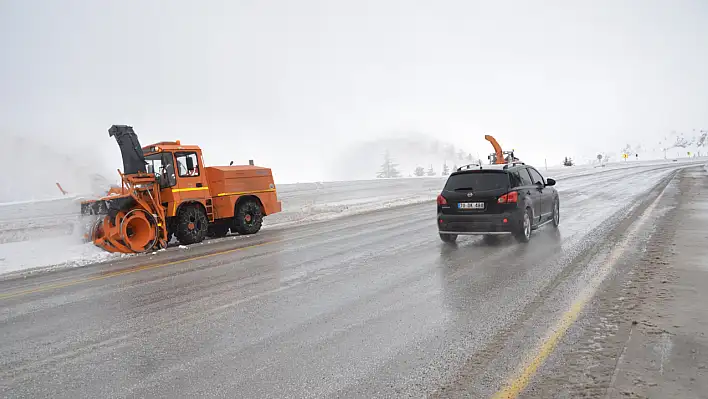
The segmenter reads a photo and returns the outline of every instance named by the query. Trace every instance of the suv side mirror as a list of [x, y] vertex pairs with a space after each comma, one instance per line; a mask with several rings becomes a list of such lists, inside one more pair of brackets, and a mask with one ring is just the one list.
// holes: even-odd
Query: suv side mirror
[[551, 178], [547, 178], [546, 181], [546, 186], [553, 186], [557, 183], [556, 182], [555, 180]]

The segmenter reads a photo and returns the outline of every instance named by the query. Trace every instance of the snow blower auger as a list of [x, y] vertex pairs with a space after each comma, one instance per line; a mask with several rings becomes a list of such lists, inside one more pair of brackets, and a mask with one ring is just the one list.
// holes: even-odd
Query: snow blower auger
[[165, 248], [173, 236], [183, 245], [198, 243], [208, 237], [217, 238], [225, 236], [230, 232], [241, 234], [255, 234], [260, 230], [264, 216], [281, 211], [271, 170], [251, 164], [208, 167], [204, 166], [201, 149], [193, 145], [182, 145], [179, 141], [155, 143], [142, 148], [132, 127], [123, 125], [113, 125], [109, 130], [109, 136], [115, 137], [122, 153], [124, 174], [119, 171], [122, 183], [120, 187], [112, 187], [104, 197], [94, 200], [82, 201], [81, 214], [93, 218], [88, 224], [86, 238], [98, 246], [110, 252], [137, 253]]
[[122, 183], [120, 191], [114, 188], [109, 191], [109, 195], [98, 200], [82, 202], [82, 215], [98, 215], [97, 219], [93, 221], [87, 236], [94, 244], [110, 252], [131, 253], [139, 253], [167, 247], [167, 225], [164, 210], [157, 200], [161, 197], [155, 174], [146, 172], [146, 163], [136, 135], [131, 127], [114, 125], [109, 130], [109, 136], [115, 137], [122, 151], [125, 174], [119, 172]]

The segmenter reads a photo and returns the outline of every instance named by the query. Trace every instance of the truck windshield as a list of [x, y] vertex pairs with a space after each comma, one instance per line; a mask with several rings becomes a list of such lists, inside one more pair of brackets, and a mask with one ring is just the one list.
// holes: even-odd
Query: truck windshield
[[488, 191], [509, 188], [509, 176], [505, 173], [486, 171], [476, 171], [474, 172], [470, 172], [462, 173], [450, 176], [445, 187], [445, 190], [450, 191]]
[[145, 158], [148, 173], [154, 173], [161, 187], [162, 188], [173, 187], [176, 183], [176, 177], [175, 175], [173, 158], [171, 153], [160, 153], [147, 156]]

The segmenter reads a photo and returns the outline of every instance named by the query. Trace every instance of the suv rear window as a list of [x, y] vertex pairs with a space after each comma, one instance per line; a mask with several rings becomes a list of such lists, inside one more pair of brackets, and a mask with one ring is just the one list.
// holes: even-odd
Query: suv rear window
[[465, 191], [469, 190], [482, 191], [495, 190], [509, 187], [509, 178], [507, 174], [502, 172], [494, 172], [477, 171], [473, 172], [469, 172], [453, 175], [450, 176], [445, 186], [445, 190], [450, 191]]

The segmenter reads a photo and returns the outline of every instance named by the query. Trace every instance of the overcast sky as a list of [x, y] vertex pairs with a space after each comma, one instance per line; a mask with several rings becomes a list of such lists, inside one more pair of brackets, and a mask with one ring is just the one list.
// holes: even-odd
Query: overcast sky
[[246, 162], [250, 158], [273, 169], [280, 182], [338, 178], [327, 168], [357, 143], [409, 132], [422, 133], [484, 155], [492, 150], [482, 135], [493, 133], [505, 148], [513, 147], [519, 156], [533, 162], [621, 149], [625, 143], [655, 142], [669, 130], [708, 129], [708, 1], [684, 1], [429, 1], [307, 1], [198, 1], [0, 0], [0, 79], [0, 135], [25, 135], [54, 146], [58, 151], [88, 149], [104, 159], [99, 168], [113, 170], [121, 166], [118, 149], [106, 131], [113, 123], [134, 125], [142, 143], [173, 139], [202, 145], [208, 163]]

